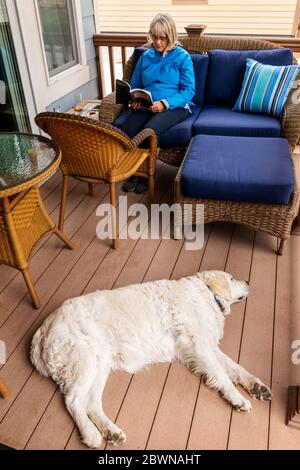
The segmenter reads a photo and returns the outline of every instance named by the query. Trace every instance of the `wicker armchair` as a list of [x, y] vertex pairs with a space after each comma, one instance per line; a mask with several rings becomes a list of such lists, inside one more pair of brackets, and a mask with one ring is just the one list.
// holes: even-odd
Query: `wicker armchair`
[[[50, 135], [53, 140], [60, 148], [62, 152], [62, 161], [60, 167], [63, 174], [63, 183], [59, 221], [59, 228], [63, 227], [67, 193], [68, 175], [88, 183], [90, 195], [92, 191], [92, 185], [96, 183], [110, 183], [110, 198], [111, 204], [116, 210], [116, 183], [125, 180], [133, 174], [149, 178], [149, 195], [151, 203], [154, 195], [154, 179], [157, 151], [157, 140], [154, 130], [146, 129], [139, 133], [134, 139], [130, 140], [127, 135], [118, 129], [108, 124], [100, 123], [88, 118], [66, 114], [46, 112], [36, 116], [35, 122], [43, 131]], [[117, 248], [119, 244], [119, 237], [116, 211], [113, 210], [113, 230], [114, 236], [113, 247]], [[137, 148], [145, 138], [150, 138], [150, 150]]]
[[[238, 50], [269, 49], [279, 48], [278, 44], [276, 44], [266, 41], [248, 38], [230, 37], [210, 37], [205, 35], [197, 39], [185, 38], [181, 40], [183, 47], [191, 53], [205, 53], [213, 49]], [[296, 105], [288, 101], [285, 107], [282, 122], [282, 136], [288, 139], [292, 151], [299, 141], [300, 133], [300, 103]], [[124, 106], [115, 104], [115, 92], [104, 98], [101, 103], [99, 119], [104, 122], [109, 123], [113, 123], [122, 110]], [[165, 162], [176, 166], [180, 166], [186, 151], [186, 147], [175, 147], [166, 149], [160, 149], [158, 158]], [[124, 80], [130, 81], [133, 68], [133, 56], [127, 61], [124, 73]], [[295, 57], [293, 63], [297, 63]], [[300, 72], [297, 78], [300, 79]]]

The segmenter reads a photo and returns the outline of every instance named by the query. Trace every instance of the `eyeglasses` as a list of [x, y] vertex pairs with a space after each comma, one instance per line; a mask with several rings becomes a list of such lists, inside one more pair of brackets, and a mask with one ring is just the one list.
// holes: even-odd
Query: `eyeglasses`
[[168, 39], [166, 36], [157, 36], [151, 33], [150, 32], [150, 36], [153, 42], [157, 42], [159, 41], [163, 43], [166, 43]]

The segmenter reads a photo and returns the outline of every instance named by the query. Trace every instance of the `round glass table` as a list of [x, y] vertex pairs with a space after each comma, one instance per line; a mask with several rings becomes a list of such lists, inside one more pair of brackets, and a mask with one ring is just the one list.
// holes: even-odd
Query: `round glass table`
[[0, 133], [0, 263], [4, 263], [21, 271], [35, 308], [40, 308], [40, 302], [34, 287], [29, 271], [29, 261], [35, 246], [42, 237], [50, 233], [55, 233], [69, 248], [73, 249], [72, 243], [56, 226], [49, 216], [42, 201], [39, 189], [39, 184], [53, 173], [59, 165], [61, 160], [61, 151], [48, 139], [38, 135], [15, 133]]

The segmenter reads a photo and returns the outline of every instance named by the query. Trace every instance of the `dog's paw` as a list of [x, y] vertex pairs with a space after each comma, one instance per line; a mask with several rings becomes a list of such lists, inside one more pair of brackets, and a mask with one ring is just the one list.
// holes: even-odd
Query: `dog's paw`
[[95, 428], [96, 429], [92, 430], [88, 433], [86, 433], [83, 437], [82, 435], [82, 440], [84, 444], [91, 448], [95, 448], [95, 449], [100, 447], [102, 443], [102, 437], [99, 431]]
[[107, 442], [115, 446], [119, 446], [126, 442], [126, 436], [124, 432], [120, 429], [118, 431], [112, 432], [108, 429], [105, 429], [102, 433], [103, 437], [107, 440]]
[[232, 404], [236, 411], [241, 412], [239, 411], [250, 412], [252, 408], [251, 402], [248, 400], [242, 397], [242, 398]]
[[268, 401], [272, 399], [272, 392], [270, 388], [269, 388], [261, 382], [260, 381], [256, 381], [251, 387], [250, 389], [250, 393], [253, 398], [261, 400]]

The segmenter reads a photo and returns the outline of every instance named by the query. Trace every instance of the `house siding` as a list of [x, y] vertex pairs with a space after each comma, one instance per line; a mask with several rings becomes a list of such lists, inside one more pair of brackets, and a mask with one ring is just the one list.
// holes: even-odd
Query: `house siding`
[[146, 32], [152, 19], [157, 13], [165, 11], [171, 14], [175, 21], [179, 32], [185, 32], [184, 27], [189, 24], [202, 23], [207, 25], [206, 33], [215, 34], [274, 35], [293, 35], [295, 15], [298, 0], [240, 0], [210, 0], [205, 4], [196, 1], [182, 0], [182, 4], [173, 4], [173, 0], [116, 0], [95, 0], [95, 7], [97, 32]]
[[93, 43], [93, 36], [96, 31], [95, 25], [94, 4], [93, 0], [81, 0], [81, 5], [86, 54], [90, 72], [90, 80], [82, 86], [52, 103], [47, 106], [47, 110], [51, 110], [59, 108], [64, 111], [74, 106], [75, 102], [75, 95], [81, 93], [83, 97], [91, 99], [98, 98], [98, 82], [95, 55], [96, 57], [95, 50]]

